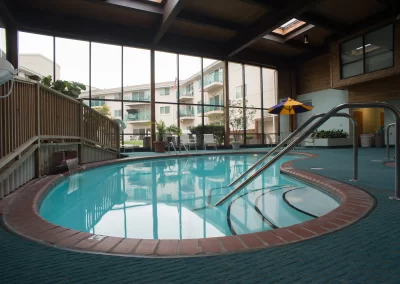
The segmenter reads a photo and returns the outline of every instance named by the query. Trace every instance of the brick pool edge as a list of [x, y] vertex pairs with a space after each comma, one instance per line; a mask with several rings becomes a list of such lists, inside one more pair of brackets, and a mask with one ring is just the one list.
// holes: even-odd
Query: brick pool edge
[[[63, 179], [67, 175], [59, 175], [49, 176], [30, 182], [25, 186], [11, 199], [5, 202], [3, 212], [4, 222], [8, 229], [19, 235], [37, 242], [61, 248], [87, 252], [102, 253], [113, 255], [165, 257], [212, 255], [261, 249], [299, 242], [311, 239], [340, 230], [363, 218], [374, 208], [375, 200], [367, 193], [353, 186], [305, 171], [293, 168], [293, 161], [289, 161], [281, 165], [281, 172], [287, 175], [320, 188], [338, 199], [341, 204], [334, 210], [318, 218], [302, 223], [272, 230], [249, 234], [201, 239], [169, 240], [136, 239], [102, 236], [73, 230], [50, 223], [41, 217], [38, 213], [38, 208], [43, 198], [52, 187]], [[86, 166], [81, 170], [90, 169], [110, 164], [147, 159], [162, 158], [153, 156], [94, 163]], [[314, 154], [297, 152], [296, 155], [303, 155], [306, 159], [318, 156]], [[236, 154], [259, 153], [249, 151]], [[232, 152], [220, 152], [217, 154], [232, 154]]]

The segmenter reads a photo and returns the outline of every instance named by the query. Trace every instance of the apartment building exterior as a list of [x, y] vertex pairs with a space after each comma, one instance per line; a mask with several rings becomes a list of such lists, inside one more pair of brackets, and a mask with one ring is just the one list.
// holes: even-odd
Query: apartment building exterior
[[[167, 125], [178, 124], [178, 118], [180, 127], [184, 132], [188, 132], [192, 127], [202, 124], [203, 104], [204, 106], [204, 124], [224, 125], [224, 106], [226, 105], [224, 91], [224, 62], [216, 61], [203, 69], [203, 81], [204, 101], [202, 105], [202, 93], [201, 72], [196, 73], [188, 78], [179, 81], [178, 88], [178, 80], [158, 83], [155, 84], [155, 112], [156, 121], [163, 120]], [[123, 120], [127, 126], [123, 132], [130, 135], [125, 140], [135, 137], [149, 134], [151, 126], [151, 109], [150, 84], [127, 86], [123, 88], [123, 95], [120, 88], [102, 89], [91, 89], [91, 107], [98, 108], [104, 105], [108, 105], [112, 117]], [[260, 68], [253, 68], [246, 68], [245, 87], [247, 108], [261, 108]], [[233, 63], [228, 65], [229, 71], [229, 91], [231, 102], [243, 102], [242, 64]], [[275, 105], [277, 99], [276, 92], [276, 70], [263, 69], [263, 99], [264, 107], [269, 107]], [[262, 133], [261, 110], [257, 110], [254, 117], [246, 127], [247, 133]], [[264, 133], [277, 133], [277, 118], [264, 112]], [[81, 98], [89, 105], [89, 92], [87, 91], [81, 94]]]

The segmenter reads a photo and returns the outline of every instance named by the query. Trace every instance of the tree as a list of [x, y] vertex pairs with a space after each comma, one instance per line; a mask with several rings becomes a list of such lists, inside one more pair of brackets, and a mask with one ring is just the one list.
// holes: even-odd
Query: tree
[[42, 84], [71, 97], [78, 98], [81, 93], [82, 90], [86, 90], [86, 86], [84, 84], [77, 82], [72, 81], [58, 80], [54, 82], [52, 80], [52, 76], [50, 75], [42, 78], [41, 81]]
[[[247, 106], [247, 99], [245, 102], [246, 107], [245, 110], [245, 117], [244, 114], [243, 101], [239, 99], [240, 100], [229, 100], [229, 125], [235, 142], [240, 140], [240, 135], [239, 131], [243, 129], [246, 123], [246, 129], [249, 125], [249, 124], [254, 122], [254, 118], [256, 111], [252, 106]], [[223, 119], [224, 117], [224, 113], [218, 118]]]
[[111, 114], [110, 107], [105, 104], [103, 106], [95, 108], [94, 109], [103, 115], [107, 117], [111, 117]]

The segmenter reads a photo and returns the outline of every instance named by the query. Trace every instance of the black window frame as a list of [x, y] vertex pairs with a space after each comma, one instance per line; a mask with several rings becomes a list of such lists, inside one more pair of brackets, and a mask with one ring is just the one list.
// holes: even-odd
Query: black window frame
[[[358, 35], [340, 43], [339, 45], [340, 75], [340, 80], [342, 80], [358, 76], [367, 74], [372, 73], [394, 67], [395, 65], [395, 26], [392, 22], [391, 24], [386, 24], [375, 29], [367, 32], [361, 35]], [[390, 26], [392, 26], [392, 47], [387, 51], [392, 51], [393, 53], [392, 61], [392, 65], [384, 68], [368, 72], [366, 70], [366, 62], [365, 41], [365, 37], [369, 34], [376, 31], [384, 28]], [[343, 66], [344, 66], [350, 63], [343, 63], [342, 60], [342, 45], [346, 43], [360, 37], [362, 38], [362, 59], [351, 62], [352, 63], [363, 60], [362, 61], [363, 65], [363, 72], [360, 74], [355, 75], [347, 77], [343, 77]]]

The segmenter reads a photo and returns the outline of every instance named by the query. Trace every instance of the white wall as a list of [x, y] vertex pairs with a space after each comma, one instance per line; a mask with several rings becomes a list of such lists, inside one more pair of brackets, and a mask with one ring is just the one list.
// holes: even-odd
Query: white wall
[[[305, 101], [310, 101], [314, 107], [312, 111], [301, 114], [298, 115], [297, 120], [301, 123], [313, 115], [321, 113], [325, 113], [329, 111], [336, 106], [340, 104], [348, 102], [348, 90], [342, 90], [328, 89], [325, 90], [304, 94], [297, 96], [297, 100], [302, 102]], [[346, 133], [350, 134], [350, 124], [349, 119], [345, 118], [331, 118], [320, 127], [319, 126], [318, 130], [322, 130], [343, 129]], [[287, 115], [286, 118], [286, 124], [281, 118], [281, 128], [283, 123], [284, 124], [288, 125]], [[340, 112], [349, 114], [349, 109], [345, 109]]]
[[[19, 57], [19, 65], [35, 72], [43, 76], [53, 75], [53, 61], [50, 59], [40, 54], [20, 54]], [[56, 78], [60, 78], [60, 67], [57, 63], [56, 66]]]

